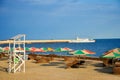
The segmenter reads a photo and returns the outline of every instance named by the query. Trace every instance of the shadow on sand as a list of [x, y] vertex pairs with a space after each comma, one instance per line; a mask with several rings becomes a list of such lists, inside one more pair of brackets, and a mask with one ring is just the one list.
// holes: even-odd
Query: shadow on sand
[[111, 67], [103, 67], [105, 66], [101, 63], [96, 63], [98, 64], [94, 64], [92, 65], [96, 67], [97, 68], [93, 70], [103, 73], [112, 74], [113, 74], [113, 68]]
[[7, 68], [5, 67], [0, 66], [0, 71], [3, 72], [7, 72]]
[[102, 73], [113, 74], [113, 72], [112, 67], [105, 67], [98, 69], [94, 69], [97, 71]]
[[65, 63], [61, 62], [51, 62], [49, 63], [41, 64], [41, 66], [58, 66]]
[[97, 64], [92, 64], [93, 66], [98, 67], [104, 67], [104, 64], [102, 63], [95, 63]]

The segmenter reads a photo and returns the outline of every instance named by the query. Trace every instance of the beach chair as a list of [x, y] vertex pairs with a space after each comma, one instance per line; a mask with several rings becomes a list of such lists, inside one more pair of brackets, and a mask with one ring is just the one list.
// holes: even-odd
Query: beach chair
[[72, 61], [66, 63], [66, 69], [71, 67], [72, 68], [77, 68], [86, 67], [86, 65], [85, 60], [76, 60], [76, 59]]

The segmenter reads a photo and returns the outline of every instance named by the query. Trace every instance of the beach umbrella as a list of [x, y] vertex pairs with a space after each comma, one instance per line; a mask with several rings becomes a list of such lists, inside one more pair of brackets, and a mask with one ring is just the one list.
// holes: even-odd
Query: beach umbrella
[[58, 52], [62, 52], [62, 48], [57, 48], [53, 51]]
[[102, 55], [105, 55], [110, 54], [112, 52], [120, 54], [120, 48], [114, 48], [116, 49], [109, 50]]
[[54, 51], [54, 49], [50, 47], [49, 48], [48, 46], [47, 51], [52, 52]]
[[116, 49], [109, 50], [99, 57], [104, 58], [120, 58], [120, 48], [114, 48]]
[[120, 48], [116, 48], [112, 50], [114, 52], [120, 54]]
[[120, 54], [113, 52], [110, 53], [102, 56], [102, 58], [120, 58]]
[[75, 55], [82, 55], [89, 56], [93, 54], [95, 54], [95, 52], [88, 50], [85, 49], [81, 50], [76, 50], [68, 53]]
[[25, 51], [30, 51], [30, 48], [26, 47], [25, 46]]
[[8, 53], [10, 49], [9, 49], [8, 45], [7, 47], [4, 47], [3, 49], [5, 53]]
[[41, 48], [31, 47], [30, 50], [32, 52], [46, 52], [48, 50], [45, 48]]
[[40, 52], [42, 51], [38, 48], [37, 48], [33, 51], [36, 52]]
[[115, 53], [120, 54], [120, 48], [117, 48], [109, 50], [104, 53], [102, 53], [104, 54], [99, 57], [102, 57], [109, 54]]
[[48, 51], [47, 48], [39, 48], [39, 51], [42, 52], [47, 52]]
[[13, 48], [10, 48], [10, 51], [13, 51]]
[[63, 48], [57, 48], [56, 47], [55, 52], [65, 52], [74, 51], [72, 49], [65, 47]]
[[84, 51], [83, 53], [82, 50], [76, 50], [72, 52], [70, 52], [70, 54], [77, 55], [85, 55]]
[[[57, 52], [61, 55], [63, 55], [67, 54], [68, 52], [69, 50], [66, 48], [57, 48], [53, 51], [56, 52]], [[66, 52], [67, 52], [67, 53], [66, 53]]]
[[9, 50], [9, 49], [8, 45], [7, 47], [2, 48], [5, 50]]
[[21, 47], [17, 47], [16, 50], [25, 50]]
[[30, 50], [30, 52], [35, 52], [36, 48], [35, 47], [31, 47]]
[[62, 47], [62, 51], [72, 51], [74, 50], [67, 47], [64, 47], [63, 49]]
[[0, 47], [0, 52], [3, 52], [4, 51], [2, 47]]
[[86, 54], [95, 54], [95, 52], [89, 50], [83, 49], [82, 52]]

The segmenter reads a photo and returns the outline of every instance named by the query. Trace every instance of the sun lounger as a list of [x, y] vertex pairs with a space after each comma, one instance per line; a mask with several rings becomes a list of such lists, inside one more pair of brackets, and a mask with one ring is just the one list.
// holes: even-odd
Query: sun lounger
[[66, 69], [72, 67], [70, 68], [75, 68], [86, 67], [85, 62], [84, 60], [72, 60], [74, 61], [67, 62], [66, 65]]

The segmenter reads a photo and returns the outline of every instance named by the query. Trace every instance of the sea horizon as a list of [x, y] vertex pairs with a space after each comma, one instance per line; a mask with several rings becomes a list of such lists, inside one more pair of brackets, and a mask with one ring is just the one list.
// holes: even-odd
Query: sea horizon
[[[36, 43], [26, 44], [26, 47], [30, 47], [43, 48], [41, 47], [45, 48], [43, 47], [47, 48], [50, 47], [54, 49], [59, 48], [67, 47], [73, 49], [74, 50], [78, 50], [87, 49], [92, 51], [96, 53], [97, 54], [95, 54], [91, 56], [95, 56], [99, 57], [100, 56], [107, 51], [115, 48], [120, 48], [120, 42], [119, 44], [120, 40], [120, 39], [95, 39], [96, 41], [92, 43], [71, 43], [65, 42], [59, 43], [61, 42], [49, 43]], [[10, 46], [8, 44], [0, 44], [0, 47]], [[68, 53], [63, 53], [63, 55], [66, 55]], [[39, 52], [38, 54], [40, 54]], [[59, 54], [58, 52], [57, 54]]]

